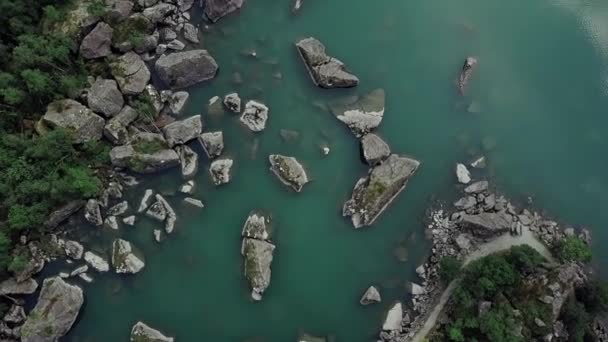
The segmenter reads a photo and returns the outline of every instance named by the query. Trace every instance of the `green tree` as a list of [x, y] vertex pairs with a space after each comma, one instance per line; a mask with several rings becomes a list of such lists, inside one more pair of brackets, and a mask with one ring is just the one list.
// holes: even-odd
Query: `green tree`
[[456, 258], [452, 256], [446, 256], [441, 259], [439, 265], [439, 274], [441, 278], [444, 282], [448, 283], [455, 279], [460, 273], [461, 267], [463, 263]]
[[592, 257], [591, 251], [588, 245], [582, 240], [576, 237], [566, 237], [559, 243], [556, 249], [556, 254], [558, 258], [564, 262], [582, 262], [586, 263], [591, 261]]

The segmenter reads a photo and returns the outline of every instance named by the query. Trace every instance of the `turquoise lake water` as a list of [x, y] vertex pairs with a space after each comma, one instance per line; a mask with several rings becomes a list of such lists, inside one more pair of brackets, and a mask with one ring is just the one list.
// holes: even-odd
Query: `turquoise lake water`
[[[226, 144], [225, 155], [235, 158], [232, 183], [215, 188], [206, 173], [209, 163], [203, 156], [197, 179], [197, 196], [207, 204], [201, 211], [182, 204], [180, 195], [168, 196], [180, 215], [176, 232], [161, 244], [153, 242], [152, 230], [160, 225], [141, 218], [135, 228], [124, 227], [116, 234], [133, 242], [146, 256], [146, 269], [134, 276], [95, 275], [95, 282], [86, 287], [86, 304], [67, 341], [127, 341], [132, 325], [139, 319], [181, 341], [295, 341], [300, 331], [334, 337], [336, 341], [375, 341], [383, 313], [395, 299], [407, 301], [405, 283], [417, 280], [414, 270], [429, 252], [422, 221], [426, 210], [436, 199], [452, 200], [457, 192], [454, 164], [484, 153], [489, 164], [482, 177], [489, 177], [500, 191], [519, 202], [532, 197], [534, 207], [563, 222], [591, 227], [597, 264], [608, 259], [608, 250], [601, 247], [607, 239], [608, 210], [604, 208], [608, 185], [608, 142], [605, 128], [608, 123], [608, 4], [597, 0], [545, 0], [531, 1], [465, 0], [458, 2], [442, 0], [306, 1], [299, 16], [291, 15], [289, 0], [249, 0], [240, 13], [223, 19], [206, 31], [202, 45], [217, 59], [221, 71], [215, 80], [194, 88], [185, 115], [202, 114], [208, 131], [223, 130]], [[387, 95], [385, 117], [378, 131], [395, 152], [415, 157], [423, 163], [405, 190], [373, 226], [356, 232], [340, 212], [357, 179], [366, 173], [356, 139], [344, 125], [317, 105], [384, 87]], [[272, 213], [276, 250], [271, 283], [262, 302], [252, 302], [242, 271], [240, 232], [248, 213], [255, 208]], [[294, 42], [311, 35], [323, 41], [330, 54], [344, 61], [361, 80], [359, 87], [347, 90], [325, 90], [314, 87], [294, 48]], [[271, 107], [267, 130], [255, 135], [239, 124], [238, 117], [232, 114], [212, 115], [206, 112], [208, 98], [237, 91], [244, 100], [259, 99]], [[312, 180], [299, 195], [286, 189], [268, 170], [267, 155], [275, 153], [295, 156], [305, 165]], [[148, 186], [171, 195], [181, 183], [178, 173], [169, 172], [148, 179], [129, 195], [134, 207]], [[465, 98], [459, 96], [454, 84], [465, 57], [474, 55], [480, 59]], [[358, 299], [369, 285], [379, 285], [383, 303], [362, 308]], [[113, 232], [92, 232], [89, 246], [108, 249]], [[288, 143], [281, 138], [280, 129], [298, 130], [299, 138]], [[398, 248], [407, 250], [407, 262], [396, 259]], [[321, 156], [320, 146], [326, 144], [332, 149], [328, 157]], [[234, 84], [234, 73], [240, 73], [244, 83]], [[242, 53], [255, 50], [257, 59]]]

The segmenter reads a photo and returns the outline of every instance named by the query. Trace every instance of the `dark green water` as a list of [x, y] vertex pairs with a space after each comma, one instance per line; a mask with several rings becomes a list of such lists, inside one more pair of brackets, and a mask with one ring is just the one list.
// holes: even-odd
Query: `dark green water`
[[[335, 336], [338, 341], [373, 341], [385, 310], [393, 299], [406, 300], [404, 283], [415, 278], [414, 268], [423, 261], [429, 247], [423, 236], [422, 217], [434, 198], [450, 199], [455, 193], [454, 164], [483, 152], [489, 159], [488, 175], [502, 192], [517, 200], [532, 196], [536, 207], [565, 222], [591, 226], [597, 263], [608, 259], [608, 250], [600, 248], [607, 239], [608, 210], [603, 209], [608, 188], [606, 149], [607, 97], [608, 6], [600, 1], [531, 1], [464, 0], [457, 3], [448, 1], [392, 0], [306, 1], [298, 18], [290, 14], [290, 1], [250, 0], [239, 14], [223, 19], [205, 35], [204, 45], [218, 60], [221, 70], [216, 80], [191, 90], [191, 100], [185, 115], [202, 113], [209, 130], [224, 130], [227, 154], [235, 159], [232, 183], [215, 189], [207, 177], [208, 162], [203, 158], [197, 178], [197, 194], [208, 206], [201, 211], [182, 206], [180, 196], [171, 197], [180, 217], [176, 232], [160, 245], [153, 242], [152, 231], [158, 224], [143, 219], [133, 228], [123, 226], [118, 234], [135, 243], [146, 254], [146, 270], [134, 277], [98, 276], [93, 284], [86, 286], [86, 304], [76, 325], [66, 341], [127, 341], [131, 326], [139, 319], [182, 341], [295, 341], [299, 331]], [[358, 144], [350, 132], [330, 114], [312, 104], [361, 93], [380, 87], [387, 92], [386, 113], [379, 131], [395, 152], [414, 156], [423, 164], [407, 188], [372, 228], [356, 232], [339, 214], [357, 179], [367, 171], [359, 159]], [[277, 247], [271, 284], [261, 303], [252, 302], [241, 270], [240, 241], [241, 226], [251, 209], [264, 209], [272, 213]], [[361, 79], [359, 88], [330, 91], [313, 87], [292, 43], [311, 34], [327, 45], [329, 53], [343, 60]], [[256, 136], [242, 127], [234, 115], [209, 116], [205, 109], [208, 98], [237, 90], [243, 99], [260, 99], [271, 108], [268, 128]], [[291, 154], [304, 163], [313, 181], [299, 195], [289, 191], [268, 172], [267, 155], [271, 153]], [[466, 98], [458, 97], [454, 83], [465, 56], [475, 55], [480, 59]], [[147, 181], [133, 194], [132, 207], [146, 186], [173, 192], [180, 182], [178, 175], [170, 172]], [[384, 303], [364, 308], [357, 303], [364, 290], [371, 284], [379, 284]], [[280, 128], [301, 132], [297, 142], [287, 143], [280, 138]], [[400, 245], [408, 249], [408, 262], [398, 262], [393, 252]], [[240, 72], [245, 83], [236, 86], [232, 81], [234, 72]], [[331, 155], [321, 157], [320, 144], [330, 144]], [[110, 247], [107, 238], [92, 239], [93, 245]], [[243, 56], [241, 50], [256, 50], [259, 59]], [[482, 111], [470, 114], [466, 109], [473, 101]], [[251, 147], [256, 139], [260, 145], [256, 156], [252, 159]], [[283, 75], [281, 80], [272, 77], [278, 70]]]

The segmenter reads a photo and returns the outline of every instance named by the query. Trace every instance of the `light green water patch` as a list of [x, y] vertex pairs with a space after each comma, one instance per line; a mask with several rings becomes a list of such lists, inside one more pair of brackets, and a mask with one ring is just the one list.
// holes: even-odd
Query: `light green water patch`
[[[204, 34], [204, 44], [221, 64], [218, 78], [193, 89], [185, 114], [203, 114], [207, 131], [223, 129], [227, 155], [235, 159], [232, 183], [216, 188], [211, 184], [207, 170], [209, 163], [203, 156], [196, 180], [199, 186], [194, 196], [205, 201], [206, 209], [196, 209], [181, 203], [181, 195], [167, 196], [179, 215], [176, 232], [160, 245], [153, 242], [152, 229], [162, 227], [150, 219], [141, 219], [134, 228], [122, 227], [119, 233], [97, 234], [89, 243], [107, 249], [114, 234], [133, 242], [146, 255], [146, 268], [136, 276], [98, 275], [93, 285], [86, 285], [87, 304], [68, 341], [125, 341], [133, 324], [140, 319], [180, 341], [295, 341], [301, 330], [317, 335], [333, 335], [337, 341], [374, 341], [384, 312], [394, 299], [407, 300], [405, 284], [416, 279], [414, 270], [428, 252], [428, 243], [424, 240], [422, 220], [435, 194], [451, 199], [455, 192], [455, 161], [466, 161], [481, 153], [488, 155], [488, 173], [510, 197], [524, 199], [531, 194], [536, 204], [559, 219], [593, 226], [597, 261], [607, 260], [608, 252], [600, 246], [608, 237], [604, 227], [608, 220], [603, 204], [608, 184], [608, 163], [605, 155], [608, 145], [603, 128], [608, 122], [603, 47], [581, 15], [583, 9], [606, 6], [593, 2], [586, 4], [541, 2], [469, 0], [457, 3], [446, 1], [306, 1], [299, 16], [291, 16], [289, 1], [249, 0], [239, 15], [224, 18]], [[361, 95], [381, 86], [387, 93], [385, 117], [378, 131], [396, 153], [413, 156], [423, 163], [404, 192], [370, 229], [355, 231], [341, 215], [342, 204], [348, 199], [355, 183], [368, 170], [360, 160], [358, 143], [350, 131], [320, 105], [354, 95]], [[240, 252], [241, 228], [250, 210], [260, 209], [272, 214], [276, 250], [271, 284], [260, 303], [254, 303], [243, 275]], [[323, 42], [331, 55], [344, 61], [362, 82], [356, 89], [324, 90], [314, 87], [292, 43], [311, 34]], [[244, 100], [257, 99], [271, 107], [267, 130], [257, 135], [240, 125], [236, 114], [209, 115], [206, 111], [208, 98], [237, 91]], [[279, 183], [268, 169], [268, 154], [282, 154], [296, 157], [306, 168], [311, 181], [298, 195]], [[181, 182], [175, 171], [147, 179], [135, 192], [130, 202], [133, 207], [147, 186], [172, 194]], [[455, 83], [465, 57], [472, 55], [480, 59], [465, 98], [458, 96]], [[385, 301], [365, 308], [357, 302], [367, 287], [377, 283]], [[298, 130], [299, 138], [293, 142], [282, 141], [280, 129]], [[330, 146], [330, 156], [322, 156], [320, 145]], [[256, 50], [257, 59], [241, 53]], [[235, 72], [244, 82], [235, 85]], [[400, 263], [394, 254], [409, 260]], [[466, 111], [474, 102], [473, 113]]]

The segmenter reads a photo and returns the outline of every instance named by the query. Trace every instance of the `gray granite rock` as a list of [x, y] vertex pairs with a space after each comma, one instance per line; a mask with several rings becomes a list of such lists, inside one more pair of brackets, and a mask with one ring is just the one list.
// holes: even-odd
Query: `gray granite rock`
[[279, 155], [269, 155], [270, 169], [278, 178], [282, 183], [290, 187], [296, 192], [300, 192], [305, 184], [309, 182], [308, 177], [304, 168], [294, 157]]
[[193, 25], [189, 23], [185, 23], [183, 31], [184, 39], [192, 43], [198, 44], [200, 41], [198, 37], [199, 29]]
[[116, 273], [129, 274], [134, 274], [140, 272], [145, 266], [144, 260], [138, 256], [136, 254], [130, 242], [122, 239], [116, 239], [113, 243], [112, 260], [112, 264], [114, 267]]
[[479, 181], [470, 185], [464, 189], [465, 193], [474, 194], [483, 192], [487, 190], [489, 186], [488, 182], [486, 181]]
[[105, 272], [109, 271], [109, 263], [102, 257], [90, 251], [87, 251], [84, 255], [84, 259], [87, 263], [89, 265], [98, 272]]
[[92, 224], [96, 226], [101, 226], [103, 223], [103, 219], [101, 213], [99, 201], [95, 199], [89, 199], [85, 205], [84, 214], [85, 219]]
[[50, 128], [60, 128], [72, 132], [73, 139], [75, 144], [83, 143], [89, 141], [97, 141], [102, 137], [102, 133], [105, 123], [103, 118], [93, 113], [90, 109], [75, 101], [70, 99], [65, 99], [53, 102], [48, 105], [46, 113], [42, 118], [42, 122]]
[[198, 154], [187, 145], [180, 145], [175, 147], [175, 149], [178, 154], [180, 158], [181, 171], [182, 177], [186, 178], [186, 179], [194, 177], [194, 176], [198, 170]]
[[221, 18], [241, 8], [246, 0], [206, 0], [204, 4], [204, 13], [207, 19], [213, 22], [217, 22]]
[[360, 98], [356, 98], [346, 103], [332, 105], [331, 110], [337, 118], [349, 127], [355, 136], [360, 137], [370, 132], [379, 126], [383, 118], [385, 103], [385, 93], [383, 89], [377, 89]]
[[133, 327], [131, 331], [131, 341], [136, 342], [173, 342], [175, 338], [168, 337], [164, 335], [159, 331], [148, 326], [141, 321], [136, 323]]
[[218, 70], [218, 66], [214, 58], [205, 50], [199, 49], [165, 55], [162, 56], [156, 61], [155, 68], [160, 79], [172, 89], [179, 88], [185, 88], [204, 81], [209, 80], [214, 78]]
[[361, 305], [368, 305], [381, 302], [381, 298], [380, 294], [378, 290], [375, 286], [370, 286], [363, 295], [360, 300]]
[[116, 116], [107, 121], [103, 131], [103, 135], [111, 142], [116, 145], [123, 145], [127, 143], [129, 139], [129, 135], [127, 127], [138, 118], [139, 114], [136, 110], [126, 104], [122, 109]]
[[110, 156], [112, 164], [117, 167], [129, 168], [132, 171], [140, 173], [151, 173], [167, 169], [179, 165], [179, 156], [174, 150], [169, 148], [167, 142], [162, 135], [151, 133], [139, 133], [131, 139], [131, 143], [127, 145], [119, 146], [114, 147], [110, 152]]
[[391, 153], [390, 148], [387, 143], [383, 141], [380, 137], [372, 133], [368, 133], [361, 138], [361, 146], [362, 154], [364, 159], [369, 165], [373, 166], [378, 164], [388, 157]]
[[318, 86], [324, 88], [338, 88], [353, 87], [359, 84], [359, 80], [355, 75], [349, 72], [344, 64], [339, 60], [326, 54], [325, 47], [321, 42], [314, 38], [310, 37], [299, 41], [296, 44], [297, 49], [301, 56], [307, 68], [314, 83]]
[[100, 113], [108, 117], [112, 117], [120, 112], [124, 104], [124, 100], [122, 94], [119, 90], [116, 81], [106, 79], [98, 78], [93, 84], [89, 90], [87, 96], [88, 107], [96, 113]]
[[212, 162], [210, 166], [209, 170], [212, 180], [215, 185], [220, 185], [229, 183], [231, 179], [231, 169], [233, 165], [233, 159], [217, 159]]
[[111, 47], [113, 31], [112, 27], [104, 22], [100, 22], [82, 41], [80, 47], [80, 55], [86, 59], [94, 59], [109, 56], [111, 53]]
[[271, 266], [273, 259], [273, 254], [275, 249], [274, 245], [268, 242], [250, 238], [244, 238], [242, 242], [241, 254], [242, 254], [245, 260], [245, 266], [244, 273], [246, 278], [249, 282], [252, 289], [251, 297], [255, 300], [261, 300], [264, 292], [270, 284], [271, 278]]
[[171, 123], [163, 128], [163, 132], [169, 147], [173, 147], [177, 145], [184, 144], [198, 137], [202, 132], [203, 127], [202, 120], [200, 115], [196, 115], [189, 118]]
[[162, 21], [167, 17], [176, 12], [177, 8], [176, 6], [168, 3], [161, 2], [153, 6], [144, 9], [142, 13], [145, 17], [153, 23], [158, 23]]
[[189, 93], [185, 91], [179, 91], [174, 93], [173, 93], [168, 103], [170, 112], [171, 114], [176, 115], [180, 114], [185, 106], [189, 98]]
[[260, 240], [268, 240], [270, 235], [267, 225], [269, 223], [269, 219], [262, 214], [256, 211], [252, 211], [249, 215], [243, 227], [242, 232], [243, 237], [255, 239]]
[[35, 292], [38, 287], [36, 280], [30, 278], [20, 282], [15, 278], [10, 278], [5, 280], [0, 283], [0, 295], [22, 295], [31, 294]]
[[145, 63], [139, 55], [134, 52], [127, 52], [127, 53], [119, 57], [115, 62], [111, 64], [111, 72], [118, 84], [123, 94], [128, 95], [135, 95], [140, 93], [144, 90], [150, 79], [151, 75], [149, 70]]
[[248, 127], [251, 131], [256, 132], [260, 132], [266, 128], [266, 123], [268, 119], [268, 114], [269, 110], [267, 106], [257, 101], [252, 100], [247, 102], [245, 109], [241, 117], [240, 116], [240, 121]]
[[226, 107], [231, 111], [238, 114], [241, 110], [241, 99], [237, 93], [230, 93], [225, 96], [223, 102]]
[[475, 215], [463, 215], [461, 218], [461, 224], [470, 229], [473, 234], [478, 237], [487, 238], [503, 234], [510, 231], [513, 220], [511, 216], [503, 212], [491, 213], [486, 212]]
[[213, 159], [220, 156], [222, 153], [224, 148], [223, 131], [218, 131], [216, 132], [207, 132], [200, 135], [198, 139], [209, 159]]

